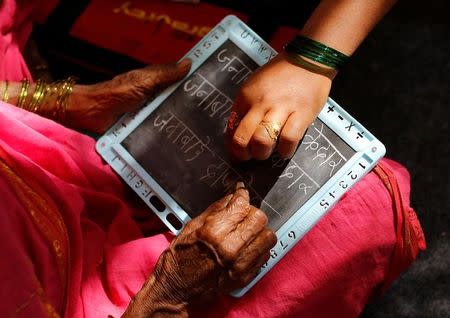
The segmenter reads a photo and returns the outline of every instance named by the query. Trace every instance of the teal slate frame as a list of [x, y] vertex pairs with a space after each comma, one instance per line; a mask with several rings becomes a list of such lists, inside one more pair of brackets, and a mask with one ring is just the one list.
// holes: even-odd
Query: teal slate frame
[[[338, 201], [340, 197], [373, 168], [385, 153], [385, 146], [336, 103], [329, 97], [318, 117], [356, 152], [327, 182], [276, 231], [278, 241], [276, 245], [271, 251], [271, 256], [268, 262], [264, 264], [259, 273], [247, 286], [232, 293], [234, 297], [241, 297], [261, 279]], [[167, 192], [152, 178], [122, 146], [121, 142], [153, 112], [183, 81], [179, 81], [171, 86], [137, 112], [126, 114], [102, 136], [98, 140], [96, 144], [97, 151], [104, 159], [144, 201], [158, 216], [175, 235], [179, 234], [182, 229], [176, 229], [167, 219], [168, 215], [174, 214], [183, 225], [190, 220], [189, 216]], [[231, 40], [235, 44], [259, 65], [263, 65], [278, 54], [269, 45], [237, 17], [231, 15], [226, 17], [217, 25], [194, 47], [183, 57], [192, 59], [192, 66], [188, 76], [195, 72], [209, 56], [227, 40]], [[150, 200], [154, 195], [166, 205], [164, 211], [159, 211]], [[348, 129], [351, 124], [352, 129]]]

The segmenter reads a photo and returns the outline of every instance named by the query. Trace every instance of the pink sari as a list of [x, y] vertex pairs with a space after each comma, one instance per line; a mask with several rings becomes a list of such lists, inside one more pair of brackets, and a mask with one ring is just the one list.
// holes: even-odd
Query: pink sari
[[[150, 274], [159, 255], [168, 245], [172, 237], [152, 214], [147, 212], [95, 152], [93, 139], [63, 127], [51, 121], [0, 102], [0, 216], [3, 229], [0, 233], [1, 249], [0, 262], [2, 312], [9, 314], [17, 312], [24, 316], [45, 317], [57, 312], [67, 317], [105, 317], [109, 314], [119, 316]], [[409, 178], [406, 170], [394, 161], [383, 160], [381, 166], [387, 173], [379, 172], [390, 186], [390, 192], [377, 174], [372, 172], [350, 190], [333, 210], [276, 266], [242, 299], [223, 297], [201, 312], [204, 317], [292, 317], [297, 316], [332, 317], [357, 317], [369, 299], [375, 294], [388, 286], [401, 270], [406, 268], [424, 246], [424, 242], [420, 226], [409, 204]], [[147, 215], [145, 230], [151, 236], [143, 237], [141, 224], [136, 219]]]
[[[94, 149], [94, 140], [51, 121], [0, 102], [0, 225], [2, 223], [0, 257], [0, 312], [5, 316], [42, 317], [93, 317], [120, 316], [133, 296], [140, 288], [152, 270], [160, 254], [168, 245], [172, 237], [155, 216], [148, 212], [108, 166], [99, 158]], [[240, 299], [223, 296], [205, 307], [195, 316], [214, 317], [357, 317], [369, 299], [386, 288], [415, 258], [425, 244], [421, 228], [413, 210], [409, 206], [409, 175], [403, 167], [391, 160], [383, 160], [375, 172], [369, 174], [342, 198], [338, 205], [315, 227], [247, 295]], [[25, 18], [13, 20], [14, 15], [6, 15], [17, 9], [13, 0], [5, 0], [0, 11], [0, 54], [8, 53], [0, 56], [0, 79], [19, 79], [29, 75], [19, 51], [29, 31], [29, 26], [19, 35], [6, 32], [18, 28], [12, 21], [28, 25]], [[33, 12], [31, 4], [21, 12]], [[4, 28], [9, 23], [15, 27]]]

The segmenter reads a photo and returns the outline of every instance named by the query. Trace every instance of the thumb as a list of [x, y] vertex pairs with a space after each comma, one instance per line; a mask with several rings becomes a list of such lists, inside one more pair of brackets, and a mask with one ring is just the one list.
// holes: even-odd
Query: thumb
[[139, 83], [140, 88], [143, 93], [148, 97], [154, 94], [154, 93], [163, 89], [186, 76], [189, 71], [191, 67], [191, 59], [184, 59], [177, 63], [161, 64], [157, 64], [148, 66], [143, 69], [145, 73], [144, 80]]

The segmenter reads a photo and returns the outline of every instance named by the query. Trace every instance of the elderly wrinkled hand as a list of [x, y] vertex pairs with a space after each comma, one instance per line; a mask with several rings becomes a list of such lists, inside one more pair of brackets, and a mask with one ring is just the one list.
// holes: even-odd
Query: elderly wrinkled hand
[[67, 110], [65, 124], [76, 129], [83, 129], [98, 133], [102, 133], [118, 119], [125, 112], [132, 111], [143, 105], [147, 101], [162, 89], [179, 80], [187, 74], [192, 63], [187, 59], [178, 63], [154, 65], [131, 71], [117, 76], [110, 80], [96, 84], [90, 85], [76, 85], [73, 90]]
[[248, 191], [239, 186], [235, 192], [214, 203], [199, 216], [189, 222], [181, 233], [162, 254], [152, 275], [130, 305], [123, 317], [145, 317], [157, 313], [171, 313], [178, 316], [186, 316], [188, 306], [209, 300], [216, 296], [244, 286], [250, 282], [256, 275], [260, 268], [269, 258], [270, 249], [276, 244], [276, 237], [274, 232], [267, 228], [267, 216], [260, 210], [250, 204]]

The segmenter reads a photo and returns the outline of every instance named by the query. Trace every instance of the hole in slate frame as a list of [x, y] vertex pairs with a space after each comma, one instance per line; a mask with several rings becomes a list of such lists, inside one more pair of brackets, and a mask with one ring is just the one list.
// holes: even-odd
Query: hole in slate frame
[[166, 217], [167, 221], [177, 230], [180, 230], [183, 226], [182, 222], [172, 213], [168, 213]]
[[166, 207], [165, 205], [157, 196], [153, 195], [150, 199], [150, 203], [160, 212], [162, 212], [164, 211]]

